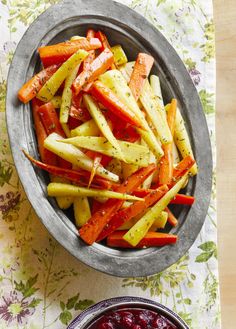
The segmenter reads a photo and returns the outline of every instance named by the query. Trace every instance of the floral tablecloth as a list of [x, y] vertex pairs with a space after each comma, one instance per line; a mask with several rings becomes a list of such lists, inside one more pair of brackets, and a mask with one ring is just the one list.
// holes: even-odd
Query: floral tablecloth
[[[44, 329], [49, 328], [53, 329], [64, 328], [76, 314], [93, 303], [105, 298], [123, 295], [137, 295], [151, 298], [173, 308], [194, 329], [220, 329], [220, 317], [216, 237], [217, 233], [215, 198], [215, 170], [213, 176], [212, 199], [204, 226], [198, 238], [190, 250], [180, 261], [163, 272], [149, 277], [121, 279], [108, 276], [91, 269], [80, 263], [59, 245], [49, 234], [35, 214], [24, 193], [15, 170], [8, 141], [5, 119], [5, 100], [7, 72], [16, 46], [27, 27], [37, 16], [55, 2], [54, 0], [1, 0], [0, 5], [0, 199], [0, 328]], [[214, 111], [215, 87], [214, 30], [211, 0], [119, 0], [145, 16], [155, 27], [161, 31], [174, 47], [184, 62], [200, 95], [209, 127], [215, 163], [215, 115]]]

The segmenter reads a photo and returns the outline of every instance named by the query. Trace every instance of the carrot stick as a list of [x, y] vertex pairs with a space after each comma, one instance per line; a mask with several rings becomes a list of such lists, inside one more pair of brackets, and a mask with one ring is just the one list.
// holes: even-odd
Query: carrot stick
[[92, 204], [92, 210], [91, 211], [92, 215], [98, 211], [101, 207], [102, 205], [103, 204], [95, 199], [93, 199]]
[[38, 108], [38, 114], [41, 120], [48, 135], [49, 135], [54, 132], [55, 132], [62, 136], [63, 137], [65, 137], [65, 134], [63, 130], [59, 121], [57, 113], [54, 107], [51, 102], [49, 102], [44, 104]]
[[[168, 143], [163, 145], [162, 148], [164, 152], [164, 156], [162, 158], [160, 162], [159, 177], [159, 184], [170, 184], [171, 180], [172, 180], [173, 170], [173, 160], [172, 143]], [[174, 133], [175, 119], [176, 115], [177, 103], [176, 99], [172, 99], [171, 103], [170, 108], [167, 114], [167, 121], [172, 135], [172, 137]]]
[[[51, 102], [47, 102], [49, 103], [44, 104], [38, 108], [37, 112], [39, 116], [48, 135], [55, 132], [56, 133], [63, 137], [66, 137], [63, 129], [60, 122], [56, 111], [54, 107]], [[58, 158], [59, 166], [63, 168], [71, 169], [71, 164], [67, 161], [59, 157]]]
[[[109, 199], [109, 200], [105, 202], [97, 212], [95, 212], [85, 225], [79, 230], [80, 237], [88, 244], [90, 245], [94, 243], [105, 226], [109, 221], [114, 213], [119, 210], [123, 203], [123, 200], [113, 200]], [[142, 168], [137, 171], [132, 175], [123, 183], [116, 188], [115, 191], [121, 193], [129, 193], [136, 189], [140, 185], [145, 181], [145, 180], [156, 168], [155, 164], [150, 164], [148, 167]]]
[[[88, 185], [90, 173], [84, 170], [74, 170], [62, 168], [54, 165], [50, 165], [36, 160], [28, 154], [23, 150], [22, 150], [25, 156], [33, 163], [38, 167], [56, 176], [64, 178], [79, 185], [87, 187], [86, 186]], [[111, 189], [113, 184], [109, 181], [100, 177], [95, 176], [93, 182], [92, 186], [95, 188], [102, 189]]]
[[168, 190], [167, 186], [165, 185], [155, 190], [154, 190], [147, 195], [144, 199], [144, 202], [142, 201], [135, 202], [135, 203], [128, 207], [120, 210], [113, 216], [109, 222], [104, 228], [97, 240], [98, 241], [102, 240], [113, 232], [121, 226], [126, 222], [133, 218], [141, 213], [150, 206], [151, 206], [161, 198]]
[[18, 99], [24, 103], [26, 103], [33, 99], [45, 83], [56, 71], [58, 69], [59, 65], [52, 65], [41, 71], [24, 84], [18, 92]]
[[110, 50], [106, 48], [98, 57], [94, 59], [94, 60], [90, 65], [89, 69], [87, 70], [83, 70], [77, 77], [72, 85], [72, 88], [76, 95], [78, 94], [83, 87], [85, 85], [91, 82], [96, 79], [99, 75], [103, 73], [110, 67], [114, 60], [113, 55], [113, 54]]
[[140, 121], [136, 116], [114, 93], [100, 81], [97, 81], [93, 83], [92, 87], [89, 92], [90, 92], [92, 96], [106, 108], [112, 112], [117, 116], [126, 122], [131, 124], [140, 128], [142, 128], [142, 125]]
[[166, 208], [165, 209], [165, 210], [168, 214], [168, 218], [167, 220], [170, 224], [171, 225], [175, 227], [178, 223], [178, 220], [177, 219], [168, 207]]
[[135, 248], [152, 247], [163, 246], [169, 244], [173, 244], [177, 242], [177, 236], [175, 235], [165, 233], [155, 232], [148, 232], [146, 235], [139, 243], [136, 247], [134, 247], [124, 240], [123, 237], [127, 231], [116, 231], [111, 234], [107, 239], [107, 245], [111, 247], [124, 248]]
[[[169, 203], [174, 204], [178, 204], [187, 205], [191, 205], [195, 202], [195, 198], [192, 196], [181, 194], [177, 194], [174, 199]], [[134, 194], [136, 196], [141, 197], [143, 196], [141, 196]]]
[[137, 100], [138, 100], [143, 88], [145, 82], [151, 70], [152, 66], [154, 62], [154, 58], [151, 56], [147, 54], [143, 53], [139, 53], [136, 60], [133, 71], [132, 72], [129, 83], [129, 86], [133, 95], [136, 101]]
[[81, 39], [70, 41], [68, 41], [52, 45], [46, 46], [45, 46], [38, 48], [38, 51], [42, 62], [45, 67], [49, 66], [49, 65], [61, 63], [65, 61], [72, 55], [78, 51], [79, 49], [83, 49], [88, 51], [91, 50], [97, 49], [101, 47], [101, 42], [96, 38], [90, 38], [89, 40], [85, 38], [81, 38]]
[[44, 141], [47, 137], [47, 134], [45, 129], [37, 113], [38, 109], [42, 103], [42, 102], [36, 99], [32, 99], [32, 110], [34, 122], [34, 125], [37, 139], [37, 143], [40, 156], [41, 160], [45, 163], [52, 165], [57, 165], [57, 157], [56, 155], [45, 148], [44, 147]]
[[[90, 49], [89, 54], [85, 60], [84, 59], [83, 66], [83, 70], [88, 70], [92, 61], [94, 60], [95, 56], [95, 50], [91, 50]], [[86, 36], [89, 41], [90, 39], [95, 37], [95, 31], [91, 29], [90, 28], [87, 32]]]
[[126, 125], [119, 129], [115, 128], [113, 131], [114, 136], [118, 139], [121, 140], [126, 141], [132, 143], [133, 143], [140, 139], [140, 135], [138, 134], [136, 129], [132, 126], [130, 125]]
[[[103, 50], [107, 48], [110, 50], [111, 50], [111, 47], [106, 36], [103, 32], [99, 31], [97, 31], [95, 36], [99, 39], [102, 44], [102, 48], [101, 49]], [[116, 69], [116, 65], [113, 63], [112, 62], [111, 69]]]
[[85, 122], [91, 119], [91, 118], [90, 114], [86, 108], [82, 108], [82, 107], [77, 108], [73, 106], [71, 106], [70, 110], [70, 114], [69, 114], [70, 116], [83, 122]]
[[191, 168], [195, 163], [195, 160], [190, 156], [188, 156], [186, 157], [180, 161], [177, 165], [173, 170], [173, 174], [172, 183], [170, 184], [175, 184], [176, 180], [177, 180], [181, 177], [185, 175]]

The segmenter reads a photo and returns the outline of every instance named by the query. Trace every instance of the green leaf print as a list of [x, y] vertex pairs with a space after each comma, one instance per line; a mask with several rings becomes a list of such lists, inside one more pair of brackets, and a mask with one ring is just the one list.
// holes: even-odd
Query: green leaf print
[[37, 273], [35, 276], [28, 279], [25, 284], [21, 281], [19, 283], [15, 281], [14, 280], [15, 285], [15, 289], [18, 291], [22, 292], [23, 296], [25, 297], [29, 297], [33, 295], [38, 289], [38, 288], [33, 287], [37, 281], [38, 275]]
[[217, 257], [217, 251], [215, 242], [211, 241], [204, 243], [197, 247], [200, 249], [204, 251], [204, 252], [197, 256], [195, 260], [195, 262], [199, 263], [206, 262], [212, 257], [218, 258]]
[[69, 310], [74, 308], [75, 304], [77, 301], [79, 297], [79, 294], [75, 295], [75, 296], [68, 299], [66, 306], [67, 309]]
[[62, 323], [63, 324], [68, 325], [69, 323], [72, 319], [73, 318], [71, 312], [70, 312], [67, 310], [64, 311], [60, 314], [59, 318]]
[[214, 103], [214, 99], [213, 101], [214, 94], [210, 93], [209, 93], [204, 89], [202, 90], [200, 90], [199, 95], [202, 103], [203, 109], [205, 114], [210, 114], [215, 112]]
[[82, 311], [86, 309], [95, 303], [94, 302], [93, 300], [85, 299], [86, 300], [81, 300], [77, 303], [76, 304], [74, 309], [76, 310], [80, 310]]
[[7, 165], [1, 161], [0, 162], [0, 187], [1, 187], [5, 184], [9, 184], [13, 173], [13, 171], [12, 167]]
[[205, 24], [204, 27], [204, 36], [206, 40], [206, 42], [200, 46], [204, 53], [204, 58], [203, 56], [202, 61], [208, 63], [214, 58], [215, 54], [215, 50], [214, 33], [214, 27], [213, 20], [211, 20], [211, 21]]

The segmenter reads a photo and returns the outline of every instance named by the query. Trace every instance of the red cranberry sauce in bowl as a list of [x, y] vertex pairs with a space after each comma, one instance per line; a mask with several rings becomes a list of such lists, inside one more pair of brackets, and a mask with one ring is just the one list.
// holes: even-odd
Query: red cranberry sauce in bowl
[[109, 312], [105, 314], [89, 327], [88, 329], [179, 329], [167, 319], [161, 315], [155, 312], [150, 310], [140, 309], [136, 309], [130, 308], [132, 309], [123, 309]]

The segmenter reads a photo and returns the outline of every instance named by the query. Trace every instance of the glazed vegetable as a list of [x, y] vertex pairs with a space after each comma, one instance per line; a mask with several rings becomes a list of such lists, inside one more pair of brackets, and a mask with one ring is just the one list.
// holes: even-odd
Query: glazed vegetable
[[154, 247], [161, 246], [169, 244], [173, 244], [177, 242], [177, 236], [175, 235], [165, 233], [155, 232], [148, 232], [142, 240], [135, 246], [132, 245], [123, 239], [123, 237], [126, 233], [126, 231], [119, 231], [112, 233], [107, 239], [107, 245], [111, 247], [124, 248], [133, 248]]
[[83, 50], [88, 51], [93, 49], [97, 49], [101, 47], [101, 45], [100, 41], [96, 38], [92, 38], [88, 39], [84, 38], [80, 38], [75, 40], [63, 42], [58, 44], [40, 47], [38, 50], [41, 60], [44, 66], [46, 67], [50, 65], [64, 62], [79, 50]]
[[152, 226], [155, 220], [160, 214], [167, 206], [171, 200], [172, 200], [182, 187], [185, 182], [187, 176], [185, 175], [152, 207], [123, 237], [127, 242], [133, 246], [135, 246], [141, 241], [148, 231], [151, 226]]
[[[90, 65], [94, 59], [95, 57], [95, 50], [88, 50], [89, 54], [85, 60], [84, 59], [83, 65], [83, 69], [85, 70], [89, 69]], [[88, 40], [90, 40], [95, 37], [95, 31], [91, 29], [90, 28], [87, 32], [86, 36]]]
[[60, 196], [64, 196], [81, 197], [85, 196], [90, 197], [103, 197], [113, 199], [127, 200], [140, 201], [142, 202], [142, 199], [128, 194], [110, 191], [108, 190], [101, 190], [90, 188], [86, 188], [69, 184], [59, 183], [49, 183], [47, 190], [49, 196], [57, 197]]
[[126, 222], [127, 222], [134, 217], [140, 214], [141, 213], [150, 206], [151, 206], [161, 198], [168, 190], [167, 186], [163, 186], [158, 189], [153, 191], [144, 198], [142, 202], [136, 202], [128, 207], [123, 209], [119, 211], [114, 215], [98, 237], [98, 241], [103, 239], [109, 235], [117, 229]]
[[[115, 212], [119, 210], [123, 203], [123, 201], [117, 200], [113, 200], [109, 199], [104, 203], [98, 211], [93, 214], [89, 220], [79, 231], [80, 237], [88, 244], [93, 244], [97, 239], [99, 235], [110, 220], [111, 216], [115, 214]], [[141, 185], [144, 180], [156, 169], [156, 165], [149, 165], [148, 167], [140, 169], [132, 175], [118, 187], [117, 186], [116, 192], [123, 193], [129, 193], [131, 192]]]
[[71, 86], [73, 82], [77, 75], [80, 66], [80, 62], [72, 71], [67, 77], [65, 80], [65, 85], [62, 93], [62, 97], [60, 109], [60, 122], [63, 123], [67, 123], [68, 121], [71, 106], [72, 98], [72, 93]]
[[[24, 155], [34, 164], [38, 167], [42, 169], [55, 176], [62, 177], [60, 178], [66, 179], [72, 182], [82, 186], [87, 186], [89, 181], [89, 172], [79, 169], [81, 170], [74, 170], [62, 168], [57, 166], [44, 163], [34, 159], [28, 154], [23, 150]], [[108, 180], [100, 177], [95, 176], [94, 178], [93, 185], [94, 187], [99, 188], [109, 189], [112, 187], [112, 183]], [[54, 156], [54, 153], [51, 154]], [[49, 152], [51, 151], [46, 150]]]
[[93, 136], [84, 137], [80, 136], [62, 140], [63, 143], [67, 143], [79, 147], [84, 148], [104, 154], [121, 160], [125, 159], [125, 162], [138, 165], [144, 167], [149, 164], [149, 151], [147, 147], [140, 145], [132, 143], [121, 141], [117, 141], [117, 142], [122, 153], [122, 157], [119, 153], [110, 142], [108, 142], [106, 138], [102, 137], [91, 137]]
[[[172, 146], [173, 142], [166, 144], [162, 146], [164, 152], [164, 156], [162, 158], [160, 162], [159, 175], [159, 183], [162, 184], [170, 184], [172, 179], [173, 171], [173, 157]], [[175, 123], [176, 111], [177, 103], [175, 99], [173, 99], [169, 110], [167, 113], [167, 119], [168, 125], [172, 135], [173, 137]]]
[[103, 73], [110, 67], [114, 60], [112, 52], [108, 49], [106, 48], [98, 57], [93, 60], [93, 61], [90, 65], [89, 69], [83, 70], [75, 80], [72, 86], [73, 90], [77, 95], [83, 87], [87, 84], [95, 80], [99, 75]]
[[84, 123], [76, 128], [72, 130], [71, 131], [71, 135], [72, 137], [79, 136], [98, 136], [100, 132], [100, 131], [98, 127], [93, 119], [90, 120]]
[[97, 103], [93, 100], [91, 96], [87, 95], [84, 95], [84, 101], [90, 113], [90, 114], [96, 123], [96, 124], [99, 128], [101, 132], [111, 144], [119, 154], [122, 159], [124, 159], [124, 157], [119, 144], [115, 137], [114, 136], [104, 116]]
[[59, 66], [60, 65], [53, 65], [41, 71], [32, 78], [22, 86], [22, 87], [18, 92], [18, 97], [21, 102], [26, 103], [33, 99], [37, 94], [43, 86], [51, 77], [57, 70]]
[[[91, 171], [93, 166], [93, 161], [81, 151], [77, 148], [75, 146], [62, 143], [59, 141], [63, 138], [55, 133], [53, 133], [46, 138], [44, 142], [44, 147], [56, 154], [62, 158], [84, 170]], [[100, 165], [97, 169], [97, 174], [102, 177], [115, 182], [119, 181], [119, 177], [116, 175], [108, 171]]]
[[73, 206], [75, 219], [75, 223], [77, 227], [80, 227], [84, 225], [88, 220], [91, 216], [90, 208], [88, 198], [84, 196], [85, 197], [76, 197], [74, 200]]
[[99, 102], [106, 108], [111, 111], [117, 116], [126, 122], [129, 123], [138, 127], [142, 127], [142, 125], [140, 121], [136, 116], [125, 104], [121, 102], [117, 96], [107, 87], [102, 83], [102, 82], [98, 81], [93, 84], [91, 90], [90, 88], [90, 92], [95, 99]]
[[[83, 122], [86, 122], [91, 119], [91, 117], [87, 109], [80, 107], [76, 107], [72, 105], [70, 109], [70, 115], [73, 119], [74, 118]], [[74, 99], [75, 101], [75, 96]], [[72, 101], [73, 103], [73, 98]]]
[[117, 95], [122, 101], [137, 117], [142, 122], [143, 129], [138, 129], [139, 133], [148, 145], [155, 156], [159, 159], [163, 154], [161, 147], [158, 143], [152, 131], [145, 120], [144, 116], [137, 104], [131, 92], [131, 91], [122, 75], [118, 70], [112, 70], [105, 73], [99, 77], [100, 82], [101, 81]]
[[138, 55], [130, 78], [129, 85], [130, 88], [135, 100], [138, 100], [140, 96], [143, 91], [146, 80], [148, 77], [154, 62], [154, 58], [151, 56], [147, 54], [143, 53], [139, 53]]
[[178, 222], [178, 221], [174, 215], [168, 207], [166, 207], [165, 211], [166, 211], [168, 215], [168, 219], [167, 219], [169, 223], [173, 226], [177, 226]]
[[117, 45], [112, 47], [111, 46], [111, 50], [112, 52], [114, 57], [114, 61], [115, 65], [119, 66], [127, 63], [128, 61], [128, 60], [124, 51], [121, 45]]
[[76, 67], [87, 57], [88, 53], [84, 50], [80, 49], [82, 50], [79, 50], [74, 54], [65, 62], [59, 68], [44, 85], [40, 90], [38, 94], [37, 93], [37, 98], [45, 102], [47, 102], [51, 100], [59, 88], [62, 83], [66, 78], [73, 70]]
[[[175, 126], [175, 130], [174, 139], [179, 151], [182, 156], [182, 157], [186, 157], [190, 155], [193, 159], [194, 158], [193, 153], [188, 134], [186, 128], [184, 124], [184, 121], [179, 109], [177, 107], [176, 115]], [[196, 164], [191, 168], [191, 173], [192, 175], [196, 175], [198, 170]], [[166, 107], [167, 113], [169, 109], [169, 106]]]

